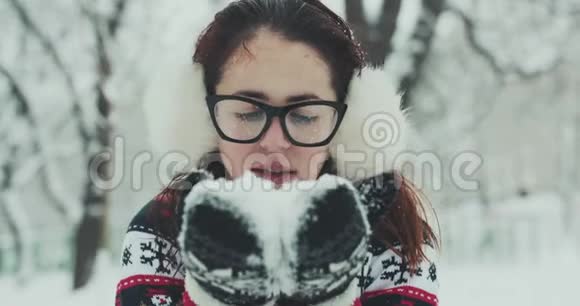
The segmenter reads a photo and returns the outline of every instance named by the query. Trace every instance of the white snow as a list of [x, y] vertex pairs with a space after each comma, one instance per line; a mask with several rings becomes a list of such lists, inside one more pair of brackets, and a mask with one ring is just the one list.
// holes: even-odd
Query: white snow
[[53, 306], [94, 306], [115, 305], [114, 301], [116, 285], [118, 278], [118, 273], [117, 266], [108, 254], [102, 252], [97, 259], [96, 272], [95, 277], [89, 285], [83, 290], [76, 292], [72, 292], [72, 274], [64, 272], [41, 274], [37, 277], [24, 282], [15, 278], [0, 278], [0, 291], [4, 297], [0, 303], [4, 306], [36, 306], [40, 305]]
[[[544, 242], [538, 243], [536, 252], [545, 256], [532, 256], [516, 251], [512, 257], [479, 257], [473, 252], [461, 252], [449, 250], [455, 246], [444, 241], [441, 263], [438, 268], [438, 277], [441, 285], [439, 295], [442, 306], [474, 306], [485, 305], [508, 306], [519, 305], [534, 306], [557, 305], [572, 305], [572, 301], [578, 300], [577, 293], [577, 278], [580, 271], [580, 245], [556, 228], [549, 245], [545, 243], [547, 238], [537, 237]], [[14, 278], [0, 278], [0, 292], [9, 294], [3, 294], [2, 305], [13, 306], [35, 306], [39, 305], [72, 306], [114, 305], [114, 298], [116, 283], [119, 279], [118, 262], [105, 252], [99, 255], [96, 271], [96, 276], [87, 288], [75, 293], [71, 291], [71, 275], [63, 272], [57, 273], [39, 274], [36, 278], [23, 282]], [[512, 199], [493, 204], [495, 208], [493, 219], [505, 218], [511, 215], [520, 215], [520, 209], [524, 204], [531, 214], [540, 214], [546, 218], [550, 228], [554, 218], [561, 218], [557, 198], [549, 194], [530, 195], [527, 199]], [[477, 247], [476, 240], [481, 238], [485, 232], [485, 222], [476, 218], [482, 218], [483, 214], [467, 203], [467, 211], [459, 214], [464, 217], [471, 216], [464, 221], [473, 223], [470, 228], [460, 223], [460, 229], [468, 234], [460, 239], [465, 243], [471, 241], [473, 246]], [[261, 207], [263, 217], [283, 213], [298, 213], [280, 209], [283, 205], [255, 205]], [[292, 192], [280, 190], [271, 200], [276, 204], [293, 201]], [[273, 219], [262, 218], [261, 231], [270, 231], [277, 226]], [[444, 222], [457, 222], [458, 219], [451, 219], [441, 215], [442, 229], [451, 224]], [[259, 185], [254, 181], [252, 186], [268, 190], [267, 186]], [[518, 236], [525, 232], [515, 232], [517, 242], [524, 239]], [[244, 197], [253, 197], [251, 193], [245, 192]], [[526, 243], [517, 243], [523, 247], [528, 247]], [[236, 188], [244, 187], [240, 183]], [[555, 207], [550, 212], [549, 207]]]
[[[503, 265], [491, 264], [453, 265], [448, 263], [440, 266], [438, 270], [441, 286], [439, 295], [442, 306], [512, 306], [516, 305], [535, 306], [558, 305], [574, 305], [571, 301], [577, 301], [577, 278], [580, 267], [579, 253], [570, 250], [556, 255], [552, 260], [537, 264], [523, 264]], [[116, 266], [109, 262], [99, 267], [97, 276], [88, 288], [76, 293], [70, 291], [70, 275], [59, 273], [41, 275], [28, 283], [19, 285], [12, 279], [0, 279], [0, 290], [3, 294], [2, 305], [11, 306], [36, 306], [40, 305], [53, 306], [93, 306], [114, 305], [114, 297], [117, 278]]]
[[554, 254], [551, 259], [540, 263], [510, 264], [490, 264], [453, 265], [449, 263], [440, 266], [438, 270], [441, 285], [439, 297], [442, 306], [459, 306], [463, 305], [476, 306], [482, 305], [509, 306], [520, 305], [527, 306], [566, 305], [576, 305], [580, 299], [577, 294], [578, 274], [580, 270], [580, 260], [578, 250]]
[[[444, 13], [440, 18], [430, 59], [425, 64], [422, 84], [417, 93], [415, 109], [426, 111], [428, 118], [417, 116], [417, 121], [430, 123], [423, 136], [436, 147], [444, 158], [475, 138], [476, 150], [486, 157], [485, 170], [491, 174], [488, 182], [491, 195], [511, 194], [514, 185], [549, 187], [564, 172], [551, 170], [568, 164], [552, 157], [552, 150], [575, 152], [555, 144], [554, 140], [571, 138], [559, 129], [549, 129], [563, 122], [573, 122], [577, 113], [578, 49], [577, 19], [579, 1], [555, 1], [559, 8], [552, 16], [544, 7], [545, 1], [487, 1], [451, 0], [453, 4], [477, 23], [476, 38], [507, 71], [516, 68], [528, 73], [546, 70], [560, 60], [565, 61], [559, 70], [545, 74], [541, 79], [512, 84], [504, 88], [497, 84], [488, 64], [468, 46], [461, 20], [451, 13]], [[571, 211], [556, 207], [554, 197], [526, 201], [530, 204], [525, 208], [511, 200], [492, 204], [494, 208], [485, 213], [480, 203], [462, 204], [455, 216], [441, 216], [441, 227], [456, 240], [443, 243], [443, 263], [438, 270], [441, 282], [440, 305], [570, 305], [577, 294], [578, 275], [580, 271], [580, 219], [573, 220], [571, 243], [562, 238], [562, 215], [580, 215], [580, 192]], [[0, 23], [5, 35], [0, 54], [0, 61], [14, 76], [31, 102], [31, 110], [46, 134], [39, 134], [44, 154], [30, 154], [30, 143], [36, 133], [23, 120], [16, 120], [13, 101], [0, 111], [0, 131], [6, 134], [6, 142], [20, 147], [17, 156], [0, 145], [0, 160], [14, 159], [21, 188], [15, 190], [21, 199], [12, 197], [8, 207], [18, 223], [39, 225], [39, 232], [24, 232], [25, 240], [45, 241], [53, 250], [47, 255], [41, 248], [42, 260], [71, 256], [62, 241], [52, 242], [47, 239], [63, 237], [62, 222], [39, 189], [39, 180], [29, 180], [45, 161], [48, 172], [50, 192], [66, 210], [67, 220], [76, 220], [79, 214], [78, 194], [65, 194], [67, 190], [82, 191], [83, 166], [77, 132], [70, 120], [71, 92], [39, 41], [22, 26], [7, 0], [0, 3]], [[128, 156], [147, 147], [142, 142], [143, 126], [141, 98], [151, 76], [159, 73], [151, 67], [164, 55], [176, 57], [178, 46], [193, 43], [193, 38], [222, 4], [213, 6], [205, 1], [176, 0], [162, 3], [147, 1], [129, 7], [116, 42], [107, 42], [115, 72], [106, 88], [116, 106], [112, 118], [118, 132], [129, 140]], [[76, 93], [82, 101], [85, 121], [94, 122], [95, 51], [91, 25], [72, 0], [53, 1], [21, 1], [44, 34], [52, 41], [75, 82]], [[18, 278], [4, 274], [0, 278], [1, 305], [15, 306], [40, 305], [76, 306], [113, 305], [116, 283], [118, 279], [117, 260], [101, 254], [96, 276], [87, 288], [75, 293], [71, 291], [72, 277], [70, 272], [34, 272], [35, 278]], [[150, 181], [142, 193], [133, 192], [126, 179], [124, 185], [112, 193], [110, 245], [115, 249], [130, 218], [156, 190]], [[405, 0], [394, 41], [396, 51], [408, 51], [405, 40], [415, 25], [421, 0]], [[12, 266], [13, 255], [2, 252], [14, 243], [7, 233], [6, 215], [0, 215], [0, 257], [6, 267]], [[408, 54], [395, 54], [390, 60], [402, 75], [410, 65]], [[376, 18], [381, 0], [365, 0], [366, 12], [372, 19]], [[110, 14], [112, 1], [98, 1], [93, 9], [100, 14]], [[332, 9], [344, 16], [344, 0], [327, 0]], [[0, 83], [0, 101], [8, 101], [10, 95], [5, 83]], [[485, 114], [487, 124], [478, 133], [477, 113]], [[447, 197], [455, 199], [453, 187], [443, 185]], [[519, 150], [539, 153], [535, 155], [510, 155]], [[520, 129], [512, 123], [514, 116], [523, 120]], [[521, 167], [507, 167], [521, 160], [530, 160]], [[499, 237], [486, 246], [487, 233]], [[537, 122], [544, 122], [543, 129], [537, 129]], [[532, 137], [517, 141], [529, 133]], [[453, 200], [439, 205], [453, 205]]]
[[[205, 181], [195, 186], [186, 200], [185, 212], [198, 204], [203, 203], [203, 199], [210, 195], [218, 197], [224, 200], [223, 205], [229, 206], [230, 210], [237, 211], [251, 226], [250, 230], [256, 233], [263, 250], [264, 264], [274, 280], [271, 292], [292, 292], [295, 287], [292, 277], [292, 272], [289, 266], [284, 264], [286, 260], [282, 244], [278, 242], [280, 238], [287, 236], [282, 232], [296, 233], [299, 227], [298, 221], [301, 220], [300, 216], [304, 214], [309, 202], [295, 201], [297, 195], [295, 191], [274, 191], [275, 187], [273, 183], [267, 180], [262, 180], [250, 172], [248, 172], [238, 179], [231, 181], [220, 179], [213, 181]], [[292, 224], [281, 224], [282, 216], [287, 216], [289, 220], [297, 221]], [[179, 241], [183, 241], [182, 234]]]
[[[262, 179], [250, 172], [246, 172], [243, 176], [232, 181], [223, 179], [202, 181], [195, 186], [186, 199], [185, 212], [202, 203], [209, 197], [216, 197], [223, 199], [223, 203], [216, 203], [223, 208], [238, 214], [250, 224], [250, 230], [254, 232], [259, 240], [263, 251], [264, 264], [272, 281], [270, 290], [275, 293], [282, 292], [290, 294], [295, 291], [296, 286], [294, 274], [290, 264], [296, 261], [297, 256], [296, 243], [297, 234], [305, 219], [309, 218], [308, 211], [312, 206], [313, 200], [323, 195], [325, 191], [335, 189], [339, 186], [344, 185], [350, 186], [354, 193], [354, 188], [346, 179], [326, 174], [316, 181], [295, 181], [285, 184], [278, 188], [271, 181]], [[180, 244], [184, 245], [183, 231], [179, 238]], [[186, 229], [186, 222], [182, 228]], [[361, 209], [361, 214], [365, 213]]]

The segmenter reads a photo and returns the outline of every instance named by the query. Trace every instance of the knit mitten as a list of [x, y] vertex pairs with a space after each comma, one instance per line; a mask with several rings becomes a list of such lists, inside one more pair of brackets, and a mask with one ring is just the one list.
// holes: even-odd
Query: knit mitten
[[179, 238], [180, 247], [186, 271], [186, 290], [196, 304], [212, 306], [217, 305], [264, 305], [274, 298], [270, 288], [263, 253], [263, 244], [260, 240], [251, 216], [243, 209], [243, 202], [252, 201], [251, 193], [241, 192], [241, 181], [229, 182], [223, 179], [202, 182], [195, 186], [186, 198], [181, 232]]
[[249, 174], [233, 181], [217, 180], [204, 182], [195, 186], [186, 199], [182, 229], [179, 240], [186, 271], [186, 290], [198, 305], [290, 305], [298, 303], [312, 305], [349, 305], [356, 299], [358, 292], [356, 276], [359, 272], [366, 256], [369, 232], [369, 226], [356, 189], [347, 181], [336, 176], [326, 175], [316, 181], [295, 182], [276, 190], [272, 184]]
[[305, 304], [310, 305], [351, 305], [359, 294], [358, 281], [355, 277], [360, 273], [367, 254], [367, 248], [369, 232], [369, 226], [365, 216], [366, 212], [361, 205], [357, 191], [347, 180], [331, 175], [324, 175], [318, 179], [316, 186], [305, 194], [305, 198], [309, 203], [308, 207], [303, 216], [301, 225], [297, 233], [296, 247], [297, 251], [296, 271], [297, 287], [294, 293], [290, 296], [283, 295], [278, 304], [283, 305]]

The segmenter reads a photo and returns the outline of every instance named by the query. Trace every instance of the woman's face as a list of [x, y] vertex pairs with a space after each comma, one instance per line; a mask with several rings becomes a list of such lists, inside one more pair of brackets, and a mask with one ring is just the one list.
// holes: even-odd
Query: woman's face
[[[331, 73], [328, 66], [314, 49], [303, 43], [289, 41], [279, 35], [265, 29], [260, 29], [254, 38], [236, 50], [225, 64], [222, 77], [216, 88], [216, 95], [239, 95], [254, 98], [274, 106], [282, 106], [302, 100], [318, 99], [336, 101], [336, 95], [331, 84]], [[328, 146], [312, 147], [302, 147], [291, 144], [284, 134], [279, 119], [274, 117], [271, 125], [257, 142], [248, 144], [235, 143], [220, 139], [219, 148], [222, 159], [231, 178], [240, 177], [245, 171], [252, 171], [257, 175], [274, 181], [278, 185], [287, 181], [297, 179], [301, 180], [314, 179], [318, 176], [322, 165], [328, 156]]]

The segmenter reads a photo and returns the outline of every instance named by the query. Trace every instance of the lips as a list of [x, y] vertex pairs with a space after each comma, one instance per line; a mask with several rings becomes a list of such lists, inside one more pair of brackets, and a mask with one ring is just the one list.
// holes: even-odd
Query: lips
[[260, 165], [251, 168], [251, 171], [257, 176], [262, 178], [267, 179], [273, 182], [277, 185], [281, 185], [286, 182], [293, 180], [297, 178], [297, 171], [285, 168], [281, 163], [277, 162], [273, 162], [267, 167]]

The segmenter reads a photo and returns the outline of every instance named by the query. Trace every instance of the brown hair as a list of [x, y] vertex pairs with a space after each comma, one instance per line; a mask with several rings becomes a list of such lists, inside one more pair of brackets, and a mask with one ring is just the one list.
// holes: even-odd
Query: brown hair
[[[439, 248], [439, 242], [435, 233], [427, 221], [427, 199], [413, 183], [396, 171], [394, 174], [397, 178], [397, 189], [392, 198], [383, 200], [389, 202], [385, 211], [372, 226], [372, 235], [374, 239], [383, 243], [385, 247], [392, 249], [408, 263], [411, 269], [416, 269], [422, 260], [427, 259], [423, 246], [426, 244], [434, 248]], [[396, 249], [397, 245], [401, 250]]]
[[233, 52], [241, 46], [245, 47], [245, 43], [253, 38], [258, 29], [265, 28], [276, 33], [289, 40], [302, 42], [314, 48], [327, 63], [331, 71], [332, 86], [336, 93], [339, 102], [344, 102], [350, 81], [355, 72], [359, 72], [365, 64], [363, 50], [358, 42], [354, 38], [350, 29], [343, 20], [318, 0], [242, 0], [232, 2], [225, 8], [216, 14], [214, 20], [208, 25], [200, 36], [193, 57], [193, 61], [202, 65], [204, 69], [204, 80], [207, 94], [215, 94], [215, 89], [222, 75], [223, 67]]

